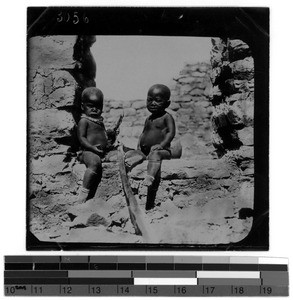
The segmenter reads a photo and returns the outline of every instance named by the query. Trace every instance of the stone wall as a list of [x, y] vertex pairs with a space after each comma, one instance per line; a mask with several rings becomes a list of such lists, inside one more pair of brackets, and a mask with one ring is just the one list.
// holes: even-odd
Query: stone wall
[[29, 55], [28, 60], [28, 107], [29, 129], [29, 192], [30, 197], [34, 197], [40, 192], [54, 194], [62, 193], [66, 187], [72, 184], [72, 179], [70, 166], [71, 158], [70, 154], [74, 149], [74, 131], [75, 123], [73, 111], [76, 93], [78, 87], [75, 80], [69, 71], [74, 70], [75, 62], [73, 59], [73, 48], [76, 40], [76, 36], [55, 36], [53, 37], [34, 37], [28, 40]]
[[[213, 144], [217, 150], [219, 157], [234, 150], [238, 150], [245, 156], [243, 149], [253, 149], [253, 131], [254, 109], [254, 62], [248, 45], [240, 40], [213, 38], [212, 40], [211, 63], [212, 67], [211, 78], [213, 85], [211, 96], [211, 100], [213, 105], [213, 114], [212, 118], [213, 130]], [[249, 167], [253, 169], [253, 157], [249, 157], [251, 164]], [[247, 161], [242, 168], [247, 169]]]
[[[209, 100], [209, 96], [211, 89], [210, 73], [211, 69], [210, 65], [206, 63], [194, 63], [185, 65], [180, 73], [171, 82], [171, 104], [167, 110], [174, 117], [176, 126], [176, 134], [174, 142], [180, 140], [183, 149], [182, 158], [191, 158], [197, 155], [205, 155], [209, 156], [213, 155], [214, 149], [211, 142], [211, 122], [212, 106]], [[146, 100], [135, 100], [123, 101], [106, 99], [104, 107], [104, 119], [106, 127], [111, 128], [120, 115], [124, 114], [123, 122], [121, 125], [119, 139], [125, 146], [132, 148], [136, 148], [138, 139], [142, 132], [145, 120], [150, 113], [146, 110]]]

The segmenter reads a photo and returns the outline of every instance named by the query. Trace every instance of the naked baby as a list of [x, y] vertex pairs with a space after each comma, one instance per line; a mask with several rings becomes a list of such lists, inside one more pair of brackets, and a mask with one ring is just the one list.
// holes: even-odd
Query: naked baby
[[170, 104], [170, 90], [167, 86], [160, 84], [155, 84], [148, 91], [146, 104], [147, 108], [151, 114], [145, 121], [144, 128], [138, 142], [138, 149], [129, 151], [125, 155], [125, 163], [128, 171], [146, 159], [148, 160], [147, 170], [147, 174], [143, 183], [148, 187], [148, 192], [146, 206], [146, 211], [154, 207], [155, 194], [159, 184], [160, 178], [160, 172], [162, 160], [171, 158], [177, 155], [175, 154], [171, 148], [171, 142], [175, 135], [175, 123], [173, 117], [165, 110]]
[[102, 91], [94, 87], [89, 87], [84, 90], [82, 94], [82, 103], [81, 107], [83, 113], [78, 124], [77, 134], [82, 150], [80, 157], [80, 161], [85, 164], [87, 168], [84, 175], [82, 188], [80, 189], [78, 201], [79, 203], [83, 203], [93, 196], [101, 180], [102, 174], [102, 164], [101, 159], [105, 154], [108, 144], [108, 139], [107, 135], [101, 114], [103, 110], [103, 101], [104, 97]]

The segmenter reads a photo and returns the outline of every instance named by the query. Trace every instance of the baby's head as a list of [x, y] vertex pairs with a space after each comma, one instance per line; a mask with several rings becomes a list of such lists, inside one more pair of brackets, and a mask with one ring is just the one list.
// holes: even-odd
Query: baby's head
[[85, 89], [84, 89], [81, 96], [82, 100], [81, 107], [83, 112], [88, 116], [95, 118], [97, 118], [101, 116], [103, 109], [103, 103], [104, 97], [102, 91], [95, 87], [89, 87]]
[[162, 84], [155, 84], [148, 90], [147, 99], [147, 109], [153, 114], [155, 114], [163, 112], [170, 104], [170, 98], [171, 94], [170, 89], [166, 86]]

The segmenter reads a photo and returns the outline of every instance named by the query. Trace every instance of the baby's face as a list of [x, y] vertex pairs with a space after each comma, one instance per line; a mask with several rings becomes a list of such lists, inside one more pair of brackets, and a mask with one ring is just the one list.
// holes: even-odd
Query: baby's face
[[147, 109], [152, 113], [159, 113], [165, 110], [165, 108], [167, 108], [170, 102], [169, 101], [168, 97], [161, 88], [154, 88], [148, 92], [147, 99]]
[[88, 116], [95, 118], [97, 118], [101, 116], [103, 109], [103, 99], [97, 95], [95, 94], [90, 94], [90, 95], [86, 97], [86, 98], [82, 104], [82, 108], [84, 113]]

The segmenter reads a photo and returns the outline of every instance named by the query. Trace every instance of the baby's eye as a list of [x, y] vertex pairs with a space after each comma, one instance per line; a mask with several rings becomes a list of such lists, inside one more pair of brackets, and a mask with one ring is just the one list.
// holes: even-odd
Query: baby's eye
[[158, 103], [162, 103], [164, 100], [160, 98], [156, 98], [155, 101]]

